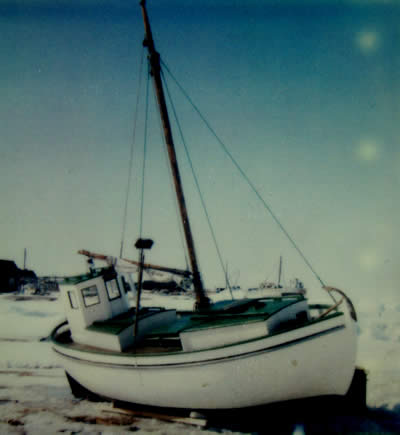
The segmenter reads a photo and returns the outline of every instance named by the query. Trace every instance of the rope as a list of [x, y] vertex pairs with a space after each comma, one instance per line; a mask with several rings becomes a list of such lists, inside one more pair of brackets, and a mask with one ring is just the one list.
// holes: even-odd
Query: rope
[[127, 221], [128, 203], [129, 199], [133, 168], [133, 160], [135, 143], [137, 124], [138, 109], [139, 105], [140, 96], [140, 92], [142, 80], [143, 61], [144, 55], [144, 47], [142, 47], [140, 64], [139, 71], [139, 78], [135, 111], [134, 116], [133, 128], [132, 135], [132, 140], [130, 150], [129, 164], [127, 184], [125, 199], [122, 228], [120, 250], [120, 258], [124, 257], [123, 256], [124, 242], [126, 230]]
[[149, 97], [150, 68], [147, 75], [146, 92], [145, 122], [144, 127], [144, 134], [143, 155], [142, 178], [142, 186], [141, 193], [140, 210], [139, 233], [141, 239], [143, 235], [143, 223], [144, 205], [145, 183], [146, 158], [147, 150], [148, 121], [149, 104], [148, 103]]
[[211, 221], [204, 199], [194, 167], [190, 155], [177, 114], [170, 94], [169, 89], [164, 76], [162, 70], [161, 73], [164, 84], [173, 112], [175, 119], [184, 148], [187, 159], [195, 182], [196, 187], [201, 203], [210, 231], [217, 253], [221, 266], [225, 276], [226, 283], [230, 291], [231, 296], [233, 300], [232, 290], [229, 281], [227, 273], [218, 244], [216, 237]]
[[[161, 118], [157, 116], [161, 139], [164, 144], [163, 149], [166, 166], [168, 169], [168, 173], [170, 177], [170, 184], [169, 182], [170, 189], [170, 193], [172, 202], [175, 206], [174, 208], [176, 216], [176, 222], [178, 222], [178, 230], [180, 242], [184, 258], [186, 270], [190, 270], [189, 264], [189, 260], [185, 243], [185, 240], [183, 232], [183, 228], [178, 208], [178, 202], [173, 186], [173, 176], [172, 171], [170, 166], [166, 143], [162, 125]], [[158, 108], [158, 104], [155, 92], [153, 94], [155, 107]]]
[[194, 103], [187, 93], [173, 75], [165, 63], [161, 61], [164, 67], [188, 101], [217, 141], [223, 150], [249, 186], [250, 188], [269, 213], [278, 226], [301, 257], [319, 282], [323, 287], [325, 284], [314, 269], [311, 264], [282, 224], [274, 213], [271, 208], [258, 191], [252, 182], [229, 151], [225, 145]]

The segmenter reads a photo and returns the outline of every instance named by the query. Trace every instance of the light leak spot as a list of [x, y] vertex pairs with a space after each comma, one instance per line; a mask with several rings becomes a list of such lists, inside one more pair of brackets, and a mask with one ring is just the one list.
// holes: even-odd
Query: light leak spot
[[306, 432], [305, 431], [303, 424], [296, 424], [293, 430], [292, 434], [295, 435], [305, 435]]
[[372, 139], [363, 139], [359, 144], [356, 149], [356, 155], [357, 159], [361, 161], [368, 162], [376, 161], [379, 157], [379, 147], [377, 143]]
[[360, 266], [363, 270], [368, 271], [373, 271], [377, 267], [379, 262], [379, 258], [376, 252], [371, 250], [367, 251], [365, 251], [360, 254], [359, 261]]
[[365, 30], [357, 33], [356, 38], [356, 44], [361, 51], [365, 54], [371, 54], [377, 51], [380, 45], [380, 37], [379, 33], [373, 30]]

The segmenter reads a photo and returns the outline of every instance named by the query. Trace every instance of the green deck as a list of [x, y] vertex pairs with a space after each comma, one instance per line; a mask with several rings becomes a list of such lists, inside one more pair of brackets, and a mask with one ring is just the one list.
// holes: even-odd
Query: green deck
[[178, 336], [180, 332], [220, 327], [224, 327], [255, 322], [265, 320], [271, 315], [290, 305], [303, 299], [303, 297], [296, 297], [292, 298], [284, 298], [263, 300], [255, 299], [243, 299], [235, 301], [224, 301], [218, 302], [212, 305], [209, 310], [197, 313], [179, 313], [179, 318], [167, 327], [153, 329], [150, 334], [151, 337], [169, 337]]
[[100, 332], [104, 333], [117, 335], [121, 333], [125, 329], [134, 324], [135, 318], [135, 311], [136, 310], [132, 309], [127, 312], [110, 319], [103, 321], [96, 321], [86, 329], [90, 331]]
[[[203, 329], [225, 327], [242, 324], [246, 324], [259, 321], [263, 321], [276, 312], [303, 299], [303, 297], [291, 297], [289, 298], [263, 299], [244, 299], [233, 301], [223, 301], [215, 303], [208, 310], [201, 312], [182, 312], [178, 313], [177, 319], [167, 326], [153, 329], [148, 335], [149, 338], [162, 337], [166, 338], [178, 336], [182, 331], [191, 331]], [[95, 322], [86, 329], [93, 331], [117, 335], [135, 323], [135, 309], [132, 309], [128, 312], [120, 315], [108, 320]], [[141, 318], [151, 315], [152, 311], [143, 307], [140, 312]]]
[[293, 297], [263, 299], [245, 299], [230, 301], [221, 301], [212, 305], [210, 310], [206, 313], [208, 316], [213, 313], [220, 314], [244, 314], [248, 315], [257, 314], [261, 314], [269, 316], [274, 313], [275, 313], [288, 306], [298, 302], [305, 298], [302, 296], [295, 296]]

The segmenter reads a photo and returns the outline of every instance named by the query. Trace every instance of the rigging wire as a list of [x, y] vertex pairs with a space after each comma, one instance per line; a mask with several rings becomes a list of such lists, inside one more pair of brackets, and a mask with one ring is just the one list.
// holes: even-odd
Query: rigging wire
[[141, 193], [140, 208], [139, 233], [140, 238], [144, 237], [143, 236], [143, 224], [144, 206], [145, 184], [146, 163], [147, 151], [148, 122], [149, 102], [149, 94], [150, 72], [150, 68], [148, 68], [147, 80], [146, 87], [146, 95], [145, 114], [144, 133], [143, 154], [142, 177]]
[[233, 297], [232, 290], [230, 285], [226, 267], [225, 267], [216, 237], [206, 205], [204, 199], [194, 167], [190, 155], [177, 114], [169, 90], [165, 77], [161, 69], [161, 74], [164, 84], [172, 109], [179, 132], [185, 151], [186, 156], [193, 176], [198, 193], [206, 218], [210, 231], [217, 253], [221, 266], [225, 276], [226, 283], [229, 289], [232, 299], [234, 299]]
[[163, 60], [160, 60], [165, 69], [183, 94], [193, 108], [220, 145], [222, 149], [242, 176], [253, 192], [263, 205], [264, 207], [269, 213], [278, 226], [298, 253], [319, 282], [324, 287], [326, 286], [309, 261], [280, 221], [271, 208], [258, 191], [252, 182], [229, 151], [227, 147], [214, 130], [184, 89], [177, 80]]
[[[170, 184], [170, 191], [172, 202], [175, 206], [174, 208], [176, 216], [176, 222], [178, 222], [178, 232], [183, 254], [184, 254], [184, 258], [186, 270], [190, 270], [188, 257], [187, 250], [185, 244], [185, 240], [183, 232], [183, 228], [181, 224], [181, 221], [178, 208], [178, 201], [175, 193], [173, 187], [173, 177], [171, 168], [169, 164], [169, 160], [167, 150], [165, 139], [165, 135], [163, 134], [163, 130], [162, 123], [160, 117], [157, 117], [160, 131], [160, 135], [165, 146], [162, 147], [164, 152], [165, 159], [166, 165], [170, 179], [171, 183]], [[153, 94], [155, 107], [158, 107], [158, 104], [155, 91]]]
[[140, 64], [139, 71], [139, 78], [135, 110], [133, 123], [132, 140], [130, 150], [129, 164], [127, 184], [123, 217], [121, 238], [120, 249], [120, 258], [124, 257], [123, 256], [124, 242], [126, 230], [127, 221], [128, 205], [130, 194], [131, 183], [133, 170], [133, 162], [135, 143], [137, 124], [138, 111], [140, 98], [140, 94], [142, 79], [144, 52], [144, 47], [142, 47]]

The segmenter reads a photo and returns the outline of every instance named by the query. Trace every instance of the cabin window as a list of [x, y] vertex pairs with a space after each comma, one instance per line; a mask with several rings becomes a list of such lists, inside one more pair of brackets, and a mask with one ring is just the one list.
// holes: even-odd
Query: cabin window
[[108, 296], [110, 301], [118, 298], [122, 296], [121, 295], [119, 288], [118, 283], [116, 279], [111, 279], [113, 280], [105, 281], [105, 283], [106, 287]]
[[68, 295], [70, 303], [72, 309], [79, 309], [75, 293], [71, 291], [68, 291]]
[[98, 291], [97, 286], [94, 285], [89, 287], [82, 289], [82, 294], [85, 306], [88, 307], [95, 305], [100, 303], [100, 299]]

